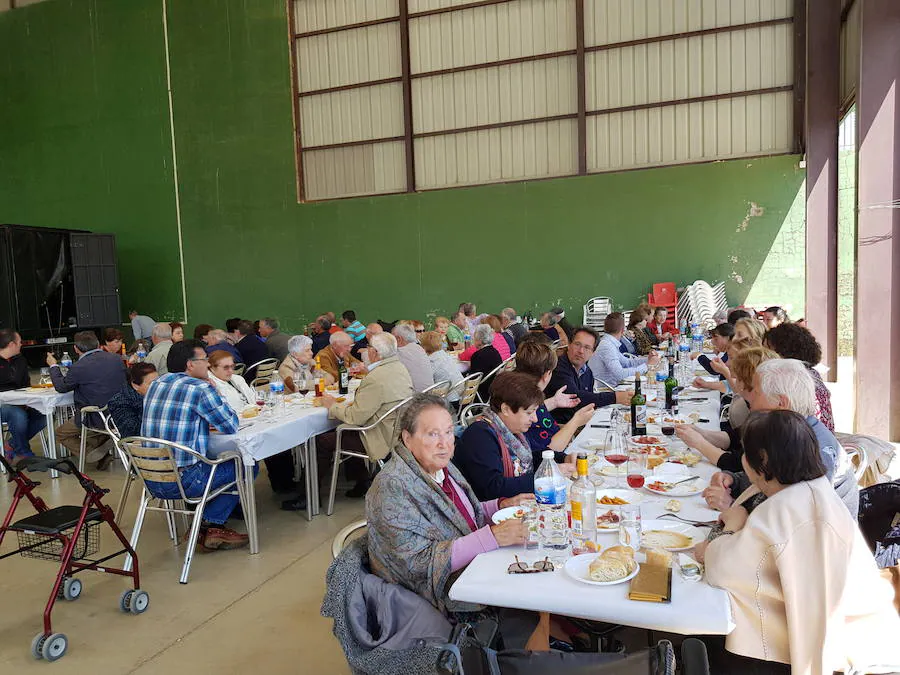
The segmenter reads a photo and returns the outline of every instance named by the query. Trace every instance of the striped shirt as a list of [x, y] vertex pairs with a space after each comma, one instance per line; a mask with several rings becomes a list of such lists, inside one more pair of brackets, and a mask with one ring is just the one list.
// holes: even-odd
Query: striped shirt
[[365, 335], [365, 327], [357, 320], [352, 323], [343, 329], [353, 340], [355, 342], [359, 342]]
[[[210, 383], [181, 373], [167, 373], [152, 383], [145, 398], [141, 436], [156, 438], [184, 445], [202, 455], [206, 456], [209, 433], [211, 425], [227, 435], [238, 432], [239, 417]], [[197, 459], [186, 453], [174, 449], [175, 461], [180, 468], [197, 463]]]

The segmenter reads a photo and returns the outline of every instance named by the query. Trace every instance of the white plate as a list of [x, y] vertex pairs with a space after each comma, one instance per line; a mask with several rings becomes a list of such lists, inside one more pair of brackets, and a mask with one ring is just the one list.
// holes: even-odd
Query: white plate
[[[684, 497], [696, 495], [703, 491], [705, 484], [702, 478], [698, 477], [692, 482], [679, 485], [670, 490], [660, 490], [651, 488], [651, 484], [657, 481], [668, 482], [674, 482], [685, 479], [680, 477], [676, 474], [669, 476], [650, 476], [646, 478], [644, 488], [652, 493], [665, 496], [674, 497]], [[674, 465], [677, 466], [684, 467], [684, 465]]]
[[[643, 498], [643, 494], [635, 490], [625, 489], [599, 489], [597, 493], [596, 513], [598, 517], [610, 511], [618, 511], [620, 505], [612, 505], [600, 504], [599, 501], [603, 496], [614, 498], [615, 497], [626, 500], [630, 504], [637, 504], [641, 502]], [[602, 524], [598, 520], [597, 527], [598, 533], [607, 533], [618, 532], [619, 522]]]
[[598, 586], [610, 586], [620, 584], [628, 581], [636, 576], [640, 569], [640, 565], [636, 562], [635, 567], [630, 574], [618, 580], [606, 582], [599, 582], [590, 579], [588, 574], [589, 566], [601, 554], [589, 553], [571, 557], [564, 565], [564, 570], [569, 576], [577, 581], [587, 584]]
[[513, 506], [500, 509], [493, 514], [492, 518], [493, 524], [499, 524], [504, 521], [516, 518], [518, 513], [522, 512], [524, 513], [527, 509], [522, 506]]
[[603, 450], [607, 445], [607, 438], [592, 438], [586, 439], [580, 443], [580, 446], [586, 449], [591, 450]]
[[706, 536], [706, 531], [688, 524], [664, 520], [643, 520], [641, 526], [642, 532], [646, 532], [655, 530], [660, 531], [670, 531], [679, 533], [690, 537], [692, 541], [689, 546], [674, 548], [665, 548], [669, 551], [683, 551], [691, 549], [697, 544], [705, 540]]
[[617, 467], [611, 464], [598, 462], [595, 471], [605, 476], [613, 477], [618, 476], [627, 476], [627, 463]]

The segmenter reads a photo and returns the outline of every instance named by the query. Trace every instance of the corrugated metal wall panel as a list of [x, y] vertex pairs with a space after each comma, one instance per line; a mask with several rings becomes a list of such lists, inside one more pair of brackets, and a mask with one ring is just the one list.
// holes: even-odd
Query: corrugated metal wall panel
[[430, 11], [469, 4], [474, 0], [409, 0], [409, 13], [416, 13], [426, 11]]
[[304, 147], [399, 136], [404, 134], [402, 108], [402, 87], [400, 83], [393, 83], [300, 98], [301, 140]]
[[392, 23], [325, 34], [297, 40], [297, 68], [300, 90], [302, 92], [398, 76], [401, 74], [399, 23]]
[[420, 139], [415, 140], [416, 174], [419, 189], [427, 189], [556, 176], [573, 175], [577, 170], [577, 126], [574, 120], [564, 120]]
[[793, 0], [585, 0], [586, 46], [610, 44], [646, 38], [767, 20], [793, 17]]
[[414, 131], [418, 133], [545, 117], [576, 112], [577, 106], [575, 57], [561, 58], [522, 63], [413, 80], [412, 86]]
[[398, 0], [295, 0], [295, 32], [300, 33], [320, 30], [385, 18], [399, 16], [399, 9]]
[[792, 145], [792, 96], [790, 92], [775, 93], [700, 103], [683, 104], [589, 117], [587, 129], [588, 147], [588, 168], [590, 172], [610, 171], [665, 164], [673, 164], [765, 154], [790, 152]]
[[575, 48], [574, 0], [517, 0], [512, 2], [475, 8], [410, 20], [410, 48], [411, 72], [417, 73], [490, 62]]
[[847, 15], [847, 19], [841, 30], [841, 91], [842, 101], [846, 101], [855, 95], [858, 86], [860, 63], [860, 15], [862, 0], [857, 0]]
[[404, 144], [400, 142], [389, 142], [343, 148], [304, 152], [302, 156], [306, 199], [317, 200], [361, 195], [380, 194], [404, 191], [406, 181], [405, 172]]
[[773, 87], [791, 85], [793, 77], [793, 34], [791, 25], [778, 25], [731, 33], [727, 33], [639, 45], [590, 53], [586, 55], [586, 89], [588, 110], [596, 110]]

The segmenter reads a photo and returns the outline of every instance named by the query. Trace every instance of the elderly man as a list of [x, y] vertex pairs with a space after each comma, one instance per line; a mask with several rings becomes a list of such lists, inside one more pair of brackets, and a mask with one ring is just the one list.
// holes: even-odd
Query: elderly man
[[135, 341], [151, 338], [152, 332], [156, 322], [150, 317], [145, 315], [141, 315], [135, 310], [129, 311], [129, 318], [131, 322], [132, 330]]
[[349, 373], [351, 366], [355, 369], [362, 365], [360, 361], [351, 355], [351, 348], [354, 340], [346, 333], [341, 330], [330, 335], [329, 346], [321, 350], [318, 354], [319, 361], [321, 369], [332, 377], [334, 381], [339, 382], [339, 368], [341, 364], [347, 368]]
[[575, 330], [574, 326], [566, 319], [564, 308], [558, 306], [551, 308], [550, 313], [557, 319], [557, 324], [567, 336], [569, 343], [572, 340]]
[[[754, 373], [752, 389], [748, 395], [748, 402], [752, 411], [791, 410], [804, 416], [816, 438], [826, 474], [831, 481], [837, 494], [855, 519], [858, 515], [859, 499], [858, 487], [849, 458], [833, 434], [815, 417], [816, 403], [814, 382], [802, 362], [792, 359], [772, 359], [759, 365]], [[751, 484], [745, 473], [720, 472], [713, 475], [708, 488], [703, 492], [707, 502], [712, 508], [724, 510], [736, 500], [750, 510], [762, 501], [750, 488]]]
[[551, 413], [560, 424], [568, 422], [579, 408], [592, 402], [597, 407], [618, 403], [622, 405], [629, 405], [633, 391], [594, 393], [594, 375], [588, 363], [596, 348], [599, 341], [599, 335], [593, 328], [582, 326], [574, 330], [572, 340], [567, 347], [566, 353], [559, 357], [557, 365], [546, 389], [550, 391], [557, 391], [564, 386], [566, 393], [577, 395], [580, 404], [573, 408], [558, 408]]
[[321, 315], [317, 317], [312, 329], [312, 336], [313, 343], [312, 347], [313, 355], [315, 355], [321, 350], [328, 346], [331, 329], [333, 325], [326, 315]]
[[450, 324], [447, 331], [447, 343], [454, 349], [463, 349], [465, 345], [465, 337], [469, 332], [468, 324], [466, 316], [462, 311], [459, 311], [452, 316]]
[[244, 363], [241, 355], [237, 348], [228, 340], [227, 333], [221, 329], [213, 329], [207, 334], [206, 341], [207, 344], [205, 348], [207, 354], [211, 354], [215, 351], [225, 351], [233, 356], [235, 364]]
[[145, 360], [154, 365], [161, 376], [168, 372], [166, 366], [168, 353], [173, 344], [172, 337], [172, 329], [170, 323], [158, 323], [153, 327], [151, 338], [153, 345]]
[[653, 353], [646, 357], [631, 356], [620, 351], [621, 340], [625, 330], [625, 324], [624, 315], [620, 312], [612, 312], [604, 320], [604, 334], [588, 364], [594, 375], [595, 380], [601, 384], [613, 388], [627, 378], [632, 378], [637, 374], [645, 373], [649, 367], [659, 364], [659, 354]]
[[[10, 436], [10, 444], [4, 446], [4, 454], [7, 460], [11, 462], [17, 459], [33, 456], [30, 446], [30, 440], [46, 426], [46, 417], [38, 411], [28, 406], [2, 404], [0, 408], [0, 419], [8, 425]], [[21, 354], [21, 336], [12, 329], [0, 329], [0, 391], [8, 391], [30, 386], [30, 379], [27, 361]]]
[[237, 329], [240, 339], [236, 342], [235, 346], [247, 368], [243, 376], [249, 383], [256, 375], [256, 368], [250, 367], [270, 357], [269, 353], [264, 342], [258, 337], [251, 322], [247, 320], [243, 320], [238, 323]]
[[361, 340], [355, 342], [351, 350], [351, 355], [358, 360], [366, 362], [368, 358], [368, 349], [370, 345], [371, 338], [375, 335], [384, 332], [383, 327], [377, 323], [371, 323], [366, 326], [364, 336]]
[[[393, 407], [414, 393], [409, 373], [399, 359], [396, 339], [390, 334], [384, 332], [371, 336], [369, 373], [361, 382], [353, 400], [340, 403], [333, 397], [326, 395], [323, 399], [323, 406], [328, 409], [330, 418], [349, 425], [362, 426], [369, 425]], [[365, 441], [355, 432], [342, 433], [342, 448], [366, 454], [373, 460], [384, 459], [390, 451], [395, 420], [391, 417], [383, 421], [378, 427], [367, 433]], [[370, 481], [365, 465], [361, 460], [346, 461], [348, 476], [357, 483], [345, 495], [351, 498], [362, 498], [368, 489]], [[336, 447], [336, 432], [331, 431], [317, 436], [317, 450], [333, 462]], [[282, 508], [290, 509], [290, 503], [286, 501]]]
[[[168, 355], [168, 373], [151, 383], [144, 400], [144, 415], [141, 435], [165, 440], [183, 445], [206, 457], [211, 426], [225, 434], [236, 434], [239, 424], [239, 417], [208, 380], [208, 362], [203, 343], [195, 340], [185, 340], [173, 346]], [[227, 520], [239, 502], [238, 495], [225, 493], [211, 500], [204, 509], [197, 549], [205, 552], [243, 547], [248, 544], [248, 537], [224, 526]], [[174, 458], [181, 474], [181, 482], [188, 497], [198, 497], [202, 495], [213, 467], [176, 448]], [[234, 462], [225, 462], [217, 466], [210, 488], [211, 492], [236, 480], [236, 467]], [[176, 483], [147, 482], [147, 487], [155, 497], [163, 499], [181, 499]]]
[[528, 329], [518, 320], [518, 316], [514, 308], [508, 307], [503, 309], [500, 316], [502, 325], [503, 332], [511, 337], [516, 347], [528, 333]]
[[269, 356], [276, 359], [281, 363], [288, 356], [288, 342], [291, 336], [283, 333], [279, 329], [279, 324], [277, 320], [273, 318], [260, 319], [259, 326], [259, 334], [265, 339], [265, 343]]
[[415, 391], [421, 392], [434, 384], [434, 375], [430, 360], [422, 347], [418, 344], [415, 331], [411, 325], [396, 325], [392, 331], [398, 345], [398, 358], [409, 372]]
[[[73, 392], [76, 415], [56, 428], [56, 439], [73, 455], [79, 455], [82, 431], [81, 407], [90, 406], [105, 407], [110, 399], [122, 389], [126, 382], [125, 366], [120, 356], [100, 349], [97, 335], [91, 331], [81, 331], [74, 335], [75, 352], [79, 357], [64, 375], [52, 353], [47, 354], [46, 361], [50, 369], [50, 375], [55, 389], [61, 393]], [[102, 471], [109, 465], [110, 457], [106, 450], [100, 447], [110, 440], [107, 435], [88, 431], [85, 440], [86, 461], [98, 461], [97, 468]], [[89, 415], [85, 421], [89, 428], [103, 429], [103, 422], [95, 415]]]

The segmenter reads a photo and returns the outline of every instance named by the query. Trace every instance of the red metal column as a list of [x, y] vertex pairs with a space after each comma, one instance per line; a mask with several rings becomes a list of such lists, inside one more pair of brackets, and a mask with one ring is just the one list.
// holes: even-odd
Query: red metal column
[[866, 0], [862, 3], [860, 79], [858, 94], [858, 224], [856, 322], [857, 357], [857, 418], [859, 431], [894, 441], [900, 440], [900, 207], [900, 58], [900, 3], [896, 0]]
[[827, 379], [834, 382], [837, 376], [838, 202], [838, 141], [840, 94], [839, 82], [840, 64], [840, 0], [818, 0], [808, 6], [806, 14], [805, 103], [807, 175], [806, 188], [806, 305], [805, 316], [807, 324], [822, 345], [822, 362], [829, 368]]

